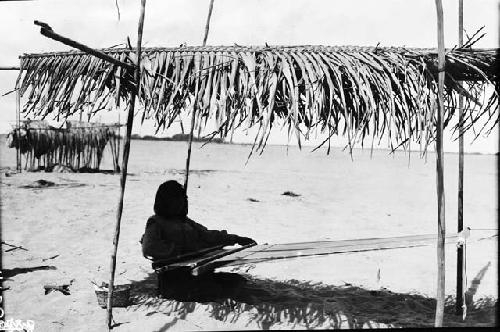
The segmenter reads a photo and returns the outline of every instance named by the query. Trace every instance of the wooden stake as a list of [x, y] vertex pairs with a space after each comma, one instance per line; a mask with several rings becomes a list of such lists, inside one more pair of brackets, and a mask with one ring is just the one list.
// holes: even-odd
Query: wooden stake
[[443, 323], [445, 294], [445, 253], [444, 249], [445, 241], [445, 204], [444, 181], [444, 175], [443, 171], [444, 165], [443, 140], [443, 132], [444, 100], [443, 96], [444, 90], [445, 64], [443, 15], [442, 0], [435, 0], [436, 5], [437, 17], [438, 56], [438, 98], [437, 121], [436, 152], [437, 189], [438, 207], [438, 230], [437, 253], [437, 266], [438, 270], [437, 287], [437, 297], [435, 323], [435, 327], [441, 327]]
[[[199, 76], [197, 76], [196, 81], [195, 95], [192, 113], [191, 121], [191, 125], [189, 138], [188, 145], [188, 153], [186, 161], [186, 166], [184, 186], [185, 191], [187, 192], [188, 184], [189, 172], [190, 164], [191, 152], [195, 122], [197, 107], [197, 102], [199, 83]], [[214, 0], [210, 0], [210, 4], [205, 28], [205, 32], [202, 46], [206, 46], [206, 42], [208, 37], [209, 30], [209, 26], [212, 13]]]
[[[459, 113], [459, 164], [458, 187], [458, 210], [457, 231], [460, 232], [463, 230], [463, 194], [464, 160], [464, 142], [463, 119], [464, 119], [463, 108], [464, 100], [461, 94], [458, 101]], [[463, 316], [464, 310], [464, 280], [464, 250], [462, 246], [457, 247], [457, 267], [456, 290], [456, 314]], [[463, 0], [459, 0], [459, 5], [458, 36], [458, 46], [463, 47]]]
[[117, 215], [114, 238], [113, 241], [113, 249], [111, 257], [110, 270], [110, 279], [108, 287], [107, 310], [107, 323], [109, 331], [113, 328], [112, 319], [112, 298], [114, 287], [114, 281], [116, 266], [116, 260], [120, 231], [120, 226], [123, 207], [123, 201], [126, 182], [128, 163], [130, 148], [130, 141], [133, 124], [134, 112], [136, 96], [139, 96], [140, 86], [140, 69], [142, 38], [144, 22], [146, 0], [141, 0], [141, 9], [138, 27], [137, 52], [137, 64], [135, 65], [134, 76], [134, 81], [137, 88], [131, 95], [127, 121], [127, 130], [124, 144], [122, 164], [120, 183], [121, 185], [120, 192], [120, 196], [118, 204]]

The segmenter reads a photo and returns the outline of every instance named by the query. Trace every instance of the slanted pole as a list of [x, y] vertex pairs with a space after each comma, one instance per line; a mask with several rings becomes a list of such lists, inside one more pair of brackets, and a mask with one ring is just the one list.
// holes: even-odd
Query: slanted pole
[[437, 296], [435, 323], [435, 327], [441, 327], [443, 323], [445, 294], [445, 253], [444, 249], [445, 241], [445, 201], [443, 164], [444, 164], [443, 141], [443, 133], [444, 99], [443, 95], [444, 91], [445, 65], [443, 15], [442, 0], [435, 0], [436, 5], [437, 17], [438, 61], [438, 97], [437, 120], [436, 151], [437, 190], [438, 206], [438, 230], [437, 253], [437, 266], [438, 270], [437, 287]]
[[[464, 139], [463, 122], [464, 118], [463, 109], [464, 100], [462, 95], [459, 95], [458, 105], [459, 109], [459, 159], [458, 190], [458, 199], [457, 230], [459, 234], [463, 230], [463, 194], [464, 160]], [[465, 303], [464, 300], [464, 272], [464, 249], [462, 245], [457, 248], [457, 262], [456, 295], [456, 314], [463, 316]], [[459, 0], [458, 19], [458, 46], [463, 47], [463, 0]], [[462, 85], [461, 81], [459, 84]]]
[[138, 27], [137, 52], [136, 54], [137, 62], [134, 69], [134, 80], [137, 90], [131, 93], [130, 103], [128, 112], [127, 123], [127, 130], [124, 144], [122, 165], [120, 181], [120, 195], [117, 212], [117, 216], [115, 228], [115, 232], [113, 242], [113, 249], [111, 257], [110, 270], [110, 279], [108, 287], [107, 310], [107, 323], [109, 331], [113, 328], [112, 321], [112, 299], [116, 266], [116, 260], [120, 231], [120, 226], [123, 207], [123, 201], [126, 182], [128, 163], [130, 148], [130, 141], [133, 124], [134, 112], [136, 96], [139, 94], [140, 88], [140, 70], [141, 48], [144, 21], [146, 0], [141, 0], [141, 9]]
[[210, 0], [209, 9], [206, 23], [205, 28], [205, 32], [203, 41], [202, 45], [205, 46], [207, 41], [209, 30], [209, 26], [212, 13], [213, 8], [214, 0]]
[[90, 54], [108, 62], [134, 71], [134, 66], [116, 59], [109, 55], [100, 51], [90, 48], [90, 47], [66, 37], [60, 35], [54, 32], [50, 26], [46, 23], [35, 20], [34, 24], [41, 27], [40, 32], [43, 35], [47, 37], [60, 42], [64, 44], [78, 49], [86, 53]]
[[[196, 80], [195, 95], [191, 119], [191, 125], [188, 144], [188, 152], [186, 162], [186, 166], [184, 186], [184, 189], [187, 193], [189, 173], [191, 152], [192, 146], [193, 135], [195, 124], [196, 115], [197, 107], [197, 103], [199, 84], [199, 76], [197, 76]], [[209, 30], [209, 26], [212, 13], [214, 0], [210, 0], [209, 10], [205, 27], [205, 32], [203, 41], [202, 46], [206, 46]]]

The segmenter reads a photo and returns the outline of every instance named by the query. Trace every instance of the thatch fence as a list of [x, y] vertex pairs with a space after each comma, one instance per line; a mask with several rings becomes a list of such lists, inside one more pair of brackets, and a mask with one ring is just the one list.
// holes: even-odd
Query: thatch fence
[[105, 148], [109, 143], [114, 170], [118, 170], [119, 129], [119, 125], [108, 125], [75, 121], [66, 121], [66, 128], [59, 128], [49, 125], [46, 121], [36, 120], [22, 121], [20, 126], [14, 129], [9, 133], [7, 143], [10, 148], [18, 148], [25, 161], [24, 169], [33, 170], [41, 169], [50, 170], [57, 165], [66, 166], [75, 171], [99, 171]]

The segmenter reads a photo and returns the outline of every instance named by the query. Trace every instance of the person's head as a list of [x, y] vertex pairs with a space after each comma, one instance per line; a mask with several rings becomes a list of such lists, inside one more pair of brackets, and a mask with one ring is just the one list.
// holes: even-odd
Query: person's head
[[183, 187], [183, 186], [176, 181], [170, 180], [161, 184], [158, 189], [156, 194], [154, 206], [154, 210], [155, 214], [165, 217], [186, 217], [188, 212], [188, 205], [187, 196]]

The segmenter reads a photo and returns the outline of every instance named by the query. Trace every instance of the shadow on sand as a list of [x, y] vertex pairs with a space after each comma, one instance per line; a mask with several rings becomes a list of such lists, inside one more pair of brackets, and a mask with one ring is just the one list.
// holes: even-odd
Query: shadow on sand
[[20, 268], [6, 269], [2, 269], [4, 281], [5, 280], [9, 279], [19, 274], [23, 274], [41, 270], [56, 270], [56, 266], [51, 266], [43, 265], [41, 266], [37, 266], [25, 268]]
[[[276, 324], [284, 323], [290, 328], [366, 328], [389, 327], [433, 327], [436, 300], [419, 295], [395, 293], [386, 289], [372, 290], [350, 286], [332, 286], [319, 283], [315, 284], [295, 280], [281, 281], [266, 279], [259, 279], [232, 273], [215, 273], [198, 279], [196, 285], [171, 285], [177, 291], [168, 291], [160, 296], [157, 287], [157, 277], [153, 272], [144, 280], [132, 282], [132, 310], [145, 309], [150, 310], [147, 316], [159, 312], [175, 316], [174, 320], [162, 327], [159, 331], [163, 331], [175, 324], [178, 319], [184, 319], [198, 307], [202, 305], [211, 317], [220, 321], [230, 323], [242, 318], [248, 323], [257, 323], [260, 328], [267, 329]], [[454, 314], [455, 302], [451, 297], [447, 299], [445, 311], [445, 326], [495, 326], [496, 299], [486, 299], [468, 308], [468, 315], [465, 322]]]

